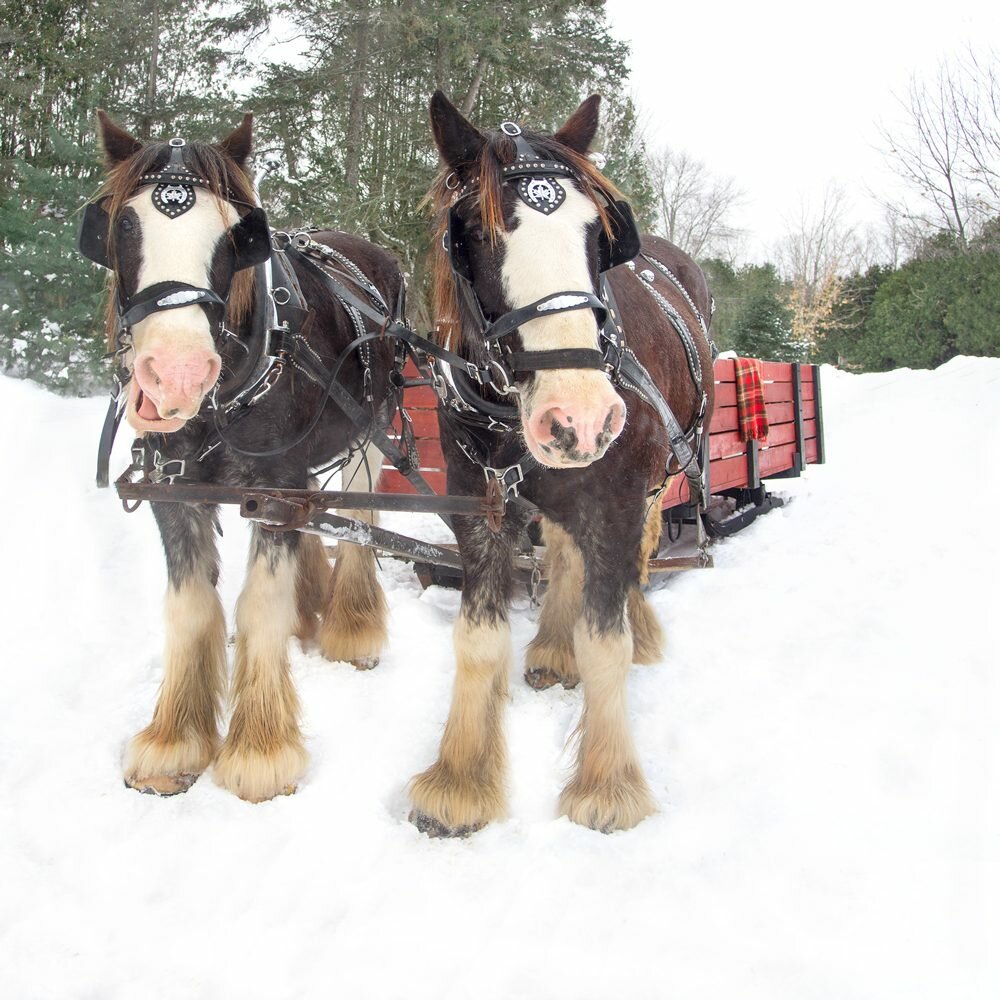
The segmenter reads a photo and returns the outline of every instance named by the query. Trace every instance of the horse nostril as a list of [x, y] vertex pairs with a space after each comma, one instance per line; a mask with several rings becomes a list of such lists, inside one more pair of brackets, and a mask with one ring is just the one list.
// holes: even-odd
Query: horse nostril
[[167, 419], [175, 417], [179, 412], [179, 408], [174, 408], [167, 412], [164, 416]]
[[154, 366], [152, 357], [143, 358], [142, 364], [146, 377], [152, 381], [157, 386], [161, 386], [161, 379]]

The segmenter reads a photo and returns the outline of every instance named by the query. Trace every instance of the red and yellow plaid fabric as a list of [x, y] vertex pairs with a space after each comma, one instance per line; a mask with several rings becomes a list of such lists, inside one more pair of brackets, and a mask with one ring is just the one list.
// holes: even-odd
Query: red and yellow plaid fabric
[[764, 397], [762, 374], [762, 362], [758, 359], [737, 357], [735, 361], [738, 411], [740, 432], [744, 440], [765, 440], [768, 433], [768, 422]]

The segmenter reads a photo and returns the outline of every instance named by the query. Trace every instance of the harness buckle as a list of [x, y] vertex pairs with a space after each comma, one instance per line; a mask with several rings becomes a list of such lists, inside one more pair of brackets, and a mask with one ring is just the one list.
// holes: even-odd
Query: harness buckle
[[173, 486], [174, 480], [184, 476], [186, 467], [186, 459], [168, 459], [161, 455], [160, 450], [155, 450], [153, 457], [153, 468], [149, 475], [149, 481], [153, 483], [160, 483], [165, 481]]
[[262, 385], [250, 398], [246, 404], [248, 407], [254, 405], [270, 392], [277, 382], [283, 371], [284, 367], [284, 361], [280, 358], [276, 358], [266, 375]]
[[483, 469], [488, 485], [494, 482], [501, 488], [504, 499], [509, 500], [519, 496], [519, 486], [524, 480], [524, 473], [522, 467], [519, 463], [508, 467], [500, 468], [484, 466]]
[[493, 415], [488, 415], [488, 419], [489, 421], [487, 429], [492, 432], [499, 432], [508, 433], [513, 429], [505, 423], [496, 419]]
[[436, 365], [430, 364], [429, 367], [431, 384], [433, 389], [441, 402], [447, 404], [449, 401], [449, 391], [447, 381], [443, 374], [437, 370]]
[[[505, 367], [497, 360], [490, 358], [487, 362], [487, 371], [491, 372], [490, 377], [490, 381], [494, 389], [501, 395], [514, 395], [518, 394], [520, 390], [511, 380]], [[494, 372], [499, 374], [499, 382], [493, 373]]]

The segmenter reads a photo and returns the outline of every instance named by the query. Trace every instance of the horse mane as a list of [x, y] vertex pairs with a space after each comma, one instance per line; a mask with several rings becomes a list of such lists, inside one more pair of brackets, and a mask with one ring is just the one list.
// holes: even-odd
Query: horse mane
[[[210, 143], [194, 142], [184, 146], [186, 167], [208, 182], [208, 190], [223, 202], [232, 201], [255, 205], [255, 193], [249, 176], [232, 158]], [[144, 174], [157, 171], [166, 164], [171, 148], [166, 142], [154, 142], [145, 145], [133, 155], [110, 169], [97, 198], [106, 199], [105, 210], [113, 221], [137, 191], [140, 179]], [[254, 299], [254, 269], [248, 268], [234, 274], [227, 305], [227, 323], [235, 328], [249, 315]], [[112, 268], [108, 283], [105, 316], [105, 326], [108, 350], [114, 350], [119, 317], [116, 309], [117, 279]], [[115, 261], [115, 227], [113, 223], [109, 228], [109, 260]]]
[[[431, 302], [434, 319], [434, 339], [441, 344], [450, 343], [452, 351], [462, 340], [461, 308], [457, 296], [448, 253], [444, 250], [443, 241], [455, 193], [447, 184], [454, 173], [446, 163], [439, 171], [425, 201], [431, 202], [434, 221], [431, 270]], [[466, 179], [478, 177], [481, 220], [483, 230], [493, 244], [504, 227], [502, 168], [516, 160], [516, 144], [512, 138], [498, 129], [484, 133], [485, 142], [477, 158], [465, 174]], [[542, 158], [565, 163], [573, 169], [585, 193], [594, 203], [604, 230], [610, 241], [615, 238], [602, 200], [614, 201], [623, 198], [621, 193], [586, 156], [557, 141], [553, 136], [524, 131], [524, 137]]]

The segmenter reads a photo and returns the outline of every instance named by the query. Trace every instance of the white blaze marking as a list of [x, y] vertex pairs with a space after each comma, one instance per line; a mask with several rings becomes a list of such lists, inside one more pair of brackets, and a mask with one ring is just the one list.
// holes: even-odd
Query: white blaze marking
[[[127, 203], [139, 216], [142, 241], [142, 260], [138, 276], [137, 291], [163, 281], [181, 282], [199, 287], [209, 287], [211, 265], [217, 243], [226, 231], [240, 219], [232, 204], [222, 201], [206, 190], [198, 189], [194, 206], [181, 216], [170, 218], [158, 210], [152, 202], [152, 187], [146, 185]], [[208, 339], [202, 346], [213, 347], [207, 317], [201, 307], [193, 305], [176, 309], [169, 313], [155, 313], [135, 326], [137, 353], [141, 353], [140, 338], [145, 331], [163, 327], [183, 327]]]
[[[503, 289], [510, 306], [516, 309], [556, 293], [592, 291], [592, 283], [586, 244], [587, 230], [598, 219], [597, 206], [571, 182], [565, 183], [565, 199], [557, 211], [547, 214], [536, 211], [519, 201], [515, 208], [516, 228], [503, 234], [506, 252], [502, 268]], [[540, 316], [519, 328], [525, 351], [574, 348], [597, 349], [597, 323], [592, 310], [579, 310]], [[537, 372], [529, 399], [519, 398], [523, 418], [530, 413], [536, 400], [547, 403], [556, 398], [585, 400], [593, 397], [597, 379], [606, 380], [602, 372], [578, 370]], [[578, 301], [578, 296], [558, 296], [552, 305], [569, 304], [568, 300]]]
[[[515, 209], [516, 228], [504, 234], [506, 249], [502, 270], [502, 278], [506, 297], [512, 308], [519, 308], [555, 293], [592, 290], [591, 278], [586, 249], [586, 230], [598, 218], [596, 206], [570, 182], [566, 182], [564, 203], [552, 214], [542, 214], [519, 201]], [[596, 320], [590, 311], [580, 310], [537, 319], [523, 326], [521, 332], [525, 350], [583, 347], [596, 348]]]

